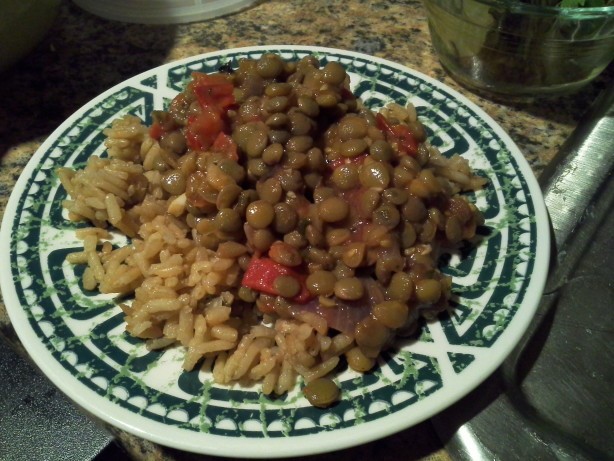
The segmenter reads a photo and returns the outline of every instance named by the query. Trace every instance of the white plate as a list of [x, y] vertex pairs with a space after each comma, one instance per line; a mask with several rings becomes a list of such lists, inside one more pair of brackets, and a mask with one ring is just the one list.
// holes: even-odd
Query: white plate
[[[304, 455], [336, 450], [377, 439], [409, 427], [435, 415], [471, 391], [500, 365], [531, 322], [545, 283], [549, 254], [549, 226], [542, 195], [532, 172], [516, 146], [495, 122], [467, 99], [441, 83], [405, 67], [366, 55], [333, 49], [299, 46], [268, 46], [219, 51], [168, 64], [131, 78], [102, 94], [76, 112], [49, 137], [27, 165], [10, 198], [2, 224], [0, 258], [8, 263], [1, 272], [1, 285], [6, 307], [19, 337], [42, 371], [64, 392], [85, 409], [112, 424], [154, 442], [189, 451], [215, 455], [260, 458]], [[260, 394], [257, 389], [229, 388], [214, 384], [209, 374], [201, 371], [183, 372], [181, 347], [162, 352], [147, 352], [142, 342], [124, 334], [122, 314], [109, 297], [83, 291], [76, 268], [64, 261], [67, 253], [81, 246], [74, 236], [75, 226], [66, 220], [60, 205], [65, 195], [53, 171], [60, 166], [82, 164], [90, 155], [104, 152], [102, 131], [116, 118], [130, 112], [150, 122], [151, 109], [161, 109], [181, 90], [191, 71], [213, 72], [220, 64], [244, 57], [256, 58], [266, 51], [278, 52], [287, 60], [314, 53], [323, 61], [340, 60], [351, 75], [354, 91], [370, 106], [379, 107], [390, 101], [414, 103], [429, 132], [431, 141], [447, 155], [462, 154], [491, 184], [472, 196], [485, 215], [484, 242], [453, 257], [443, 271], [453, 275], [456, 306], [451, 312], [424, 326], [418, 340], [398, 344], [396, 349], [383, 355], [375, 372], [361, 376], [345, 369], [338, 377], [343, 397], [340, 403], [326, 410], [312, 408], [298, 390], [274, 400]]]

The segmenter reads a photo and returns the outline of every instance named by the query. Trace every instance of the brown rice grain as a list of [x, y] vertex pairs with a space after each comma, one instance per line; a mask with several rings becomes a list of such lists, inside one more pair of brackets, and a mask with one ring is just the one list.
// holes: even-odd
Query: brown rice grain
[[97, 212], [104, 210], [106, 211], [106, 205], [104, 200], [99, 197], [88, 197], [84, 199], [84, 204]]
[[149, 313], [153, 313], [163, 311], [175, 311], [180, 310], [183, 305], [180, 299], [152, 299], [145, 303], [144, 307]]
[[274, 329], [264, 325], [253, 325], [250, 330], [250, 336], [253, 336], [254, 338], [261, 337], [266, 337], [271, 339], [275, 338], [276, 333]]
[[224, 324], [220, 324], [212, 327], [211, 330], [211, 334], [214, 338], [231, 342], [236, 343], [238, 338], [238, 331], [234, 328]]
[[307, 373], [303, 374], [303, 377], [307, 383], [312, 381], [318, 378], [325, 376], [331, 372], [335, 369], [339, 362], [339, 356], [334, 356], [324, 361], [309, 369]]
[[115, 226], [121, 221], [122, 217], [122, 211], [118, 203], [115, 195], [111, 194], [107, 194], [105, 198], [104, 204], [105, 204], [108, 217], [108, 221]]
[[320, 351], [325, 352], [329, 349], [332, 343], [332, 339], [329, 336], [323, 335], [318, 334], [317, 337], [319, 343], [319, 347]]
[[271, 348], [266, 348], [261, 351], [260, 357], [260, 362], [252, 368], [249, 372], [249, 377], [250, 379], [258, 381], [263, 379], [265, 375], [266, 375], [272, 371], [277, 363], [277, 355], [273, 354]]
[[87, 253], [83, 251], [79, 251], [81, 252], [75, 252], [67, 254], [66, 259], [66, 261], [72, 264], [86, 264], [88, 260]]
[[192, 312], [192, 307], [186, 305], [180, 310], [179, 315], [179, 326], [177, 334], [177, 339], [182, 345], [187, 346], [192, 339], [194, 332], [194, 316]]
[[275, 387], [275, 393], [279, 395], [292, 389], [296, 382], [296, 373], [291, 364], [287, 359], [284, 359], [281, 365], [281, 369]]
[[165, 323], [162, 329], [162, 330], [164, 337], [166, 337], [176, 339], [178, 330], [178, 324], [176, 320], [172, 320], [168, 319]]
[[222, 384], [226, 384], [224, 372], [228, 356], [228, 353], [225, 351], [221, 351], [216, 357], [212, 372], [213, 376], [215, 382]]
[[126, 261], [126, 260], [133, 252], [133, 248], [129, 245], [114, 250], [106, 255], [103, 259], [103, 263], [109, 267], [114, 267]]
[[182, 215], [186, 209], [187, 199], [185, 192], [170, 201], [168, 206], [167, 211], [174, 216], [178, 217]]
[[105, 272], [100, 261], [98, 254], [94, 251], [87, 252], [88, 266], [91, 270], [93, 275], [97, 282], [101, 282], [105, 276]]
[[343, 333], [339, 333], [332, 338], [331, 345], [325, 352], [323, 351], [321, 355], [324, 361], [332, 357], [341, 355], [354, 346], [354, 341], [353, 337]]
[[230, 306], [218, 305], [214, 305], [207, 308], [205, 314], [206, 319], [208, 324], [212, 326], [219, 325], [225, 322], [230, 318], [231, 308]]
[[227, 351], [235, 347], [235, 342], [218, 339], [214, 339], [214, 340], [203, 342], [195, 346], [194, 347], [195, 351], [202, 356], [203, 355], [215, 352]]
[[231, 376], [233, 380], [237, 380], [247, 374], [257, 357], [265, 347], [270, 346], [270, 341], [266, 338], [256, 338], [249, 346], [239, 361]]
[[155, 338], [147, 340], [146, 345], [147, 349], [150, 350], [154, 350], [163, 349], [171, 345], [175, 342], [175, 338]]
[[299, 312], [295, 317], [299, 320], [308, 324], [312, 326], [319, 334], [323, 335], [327, 334], [328, 330], [328, 326], [326, 320], [321, 316], [311, 312]]
[[233, 353], [228, 359], [225, 366], [224, 371], [224, 382], [228, 382], [232, 380], [235, 373], [239, 366], [241, 358], [242, 358], [249, 347], [254, 340], [252, 336], [248, 335], [241, 338], [241, 339], [236, 349]]
[[85, 290], [89, 290], [91, 291], [95, 289], [97, 285], [97, 282], [90, 267], [86, 267], [84, 271], [82, 279], [84, 288]]
[[72, 182], [74, 177], [76, 173], [75, 171], [68, 168], [62, 167], [57, 170], [56, 172], [61, 183], [64, 188], [69, 196], [74, 197], [76, 196], [75, 190], [74, 190]]
[[105, 179], [98, 176], [94, 176], [90, 178], [91, 185], [95, 186], [103, 191], [112, 193], [126, 201], [130, 198], [129, 197], [128, 192], [124, 189], [122, 189], [109, 182]]
[[298, 372], [297, 366], [301, 365], [300, 366], [306, 369], [310, 369], [312, 367], [316, 365], [316, 358], [304, 350], [302, 350], [292, 356], [292, 360], [294, 363], [295, 368]]
[[142, 279], [141, 271], [135, 267], [129, 267], [122, 274], [118, 276], [112, 272], [106, 275], [101, 282], [100, 287], [100, 291], [103, 293], [121, 293], [119, 294], [127, 293], [135, 289], [140, 283]]
[[276, 363], [274, 368], [270, 372], [266, 374], [263, 380], [262, 387], [262, 391], [264, 395], [270, 395], [276, 390], [276, 386], [278, 381], [281, 367], [281, 363]]
[[91, 221], [96, 221], [95, 213], [91, 208], [86, 206], [83, 202], [78, 202], [71, 200], [64, 200], [61, 205], [66, 209], [73, 213], [73, 215], [79, 216], [77, 220], [81, 220], [88, 219]]

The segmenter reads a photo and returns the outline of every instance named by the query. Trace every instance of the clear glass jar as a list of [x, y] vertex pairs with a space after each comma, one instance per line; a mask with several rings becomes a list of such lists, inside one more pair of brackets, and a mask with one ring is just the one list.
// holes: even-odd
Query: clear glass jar
[[598, 76], [614, 58], [614, 7], [588, 8], [565, 8], [538, 6], [511, 0], [422, 0], [428, 12], [429, 27], [433, 44], [443, 66], [458, 81], [469, 88], [493, 95], [510, 96], [533, 96], [565, 93], [577, 90]]

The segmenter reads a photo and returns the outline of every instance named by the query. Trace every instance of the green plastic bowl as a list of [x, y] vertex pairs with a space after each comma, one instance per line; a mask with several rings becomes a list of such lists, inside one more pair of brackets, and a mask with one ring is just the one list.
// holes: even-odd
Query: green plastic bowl
[[531, 5], [514, 0], [422, 0], [427, 11], [432, 43], [444, 68], [460, 83], [474, 90], [492, 95], [517, 97], [562, 94], [576, 91], [597, 77], [614, 58], [614, 7], [588, 8], [562, 8]]
[[60, 0], [0, 0], [0, 72], [4, 71], [30, 52], [41, 40], [49, 30], [57, 14]]

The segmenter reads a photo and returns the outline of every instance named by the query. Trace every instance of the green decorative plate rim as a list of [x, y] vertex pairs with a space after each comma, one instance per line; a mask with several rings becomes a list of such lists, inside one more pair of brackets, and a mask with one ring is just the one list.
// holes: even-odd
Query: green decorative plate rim
[[[113, 425], [160, 444], [203, 454], [257, 458], [296, 456], [331, 451], [368, 442], [411, 427], [448, 407], [476, 387], [501, 364], [530, 324], [544, 289], [549, 259], [549, 224], [543, 197], [531, 169], [515, 144], [490, 117], [466, 98], [436, 80], [392, 62], [359, 53], [320, 47], [279, 45], [241, 48], [209, 53], [166, 64], [136, 76], [104, 92], [76, 112], [49, 137], [26, 166], [13, 191], [4, 216], [0, 236], [0, 257], [11, 264], [0, 275], [3, 296], [12, 324], [32, 358], [55, 385], [86, 410]], [[66, 254], [81, 246], [74, 236], [76, 225], [67, 221], [60, 204], [66, 195], [53, 171], [60, 166], [81, 164], [91, 155], [104, 155], [102, 130], [116, 117], [130, 113], [149, 121], [151, 110], [163, 108], [181, 88], [192, 71], [214, 72], [220, 64], [246, 57], [256, 57], [265, 52], [276, 52], [288, 59], [314, 54], [323, 61], [340, 60], [351, 73], [353, 90], [372, 108], [393, 100], [400, 103], [413, 101], [433, 143], [446, 155], [457, 153], [467, 157], [474, 168], [490, 179], [489, 187], [470, 196], [484, 212], [485, 220], [480, 244], [450, 253], [442, 270], [453, 276], [453, 308], [433, 322], [422, 324], [418, 338], [398, 342], [392, 350], [382, 355], [376, 371], [360, 376], [345, 368], [335, 377], [342, 390], [342, 401], [326, 410], [310, 407], [298, 389], [277, 399], [260, 395], [257, 388], [217, 386], [205, 371], [181, 371], [182, 348], [149, 353], [141, 342], [124, 334], [122, 314], [111, 297], [85, 291], [79, 281], [79, 269], [65, 262]]]

